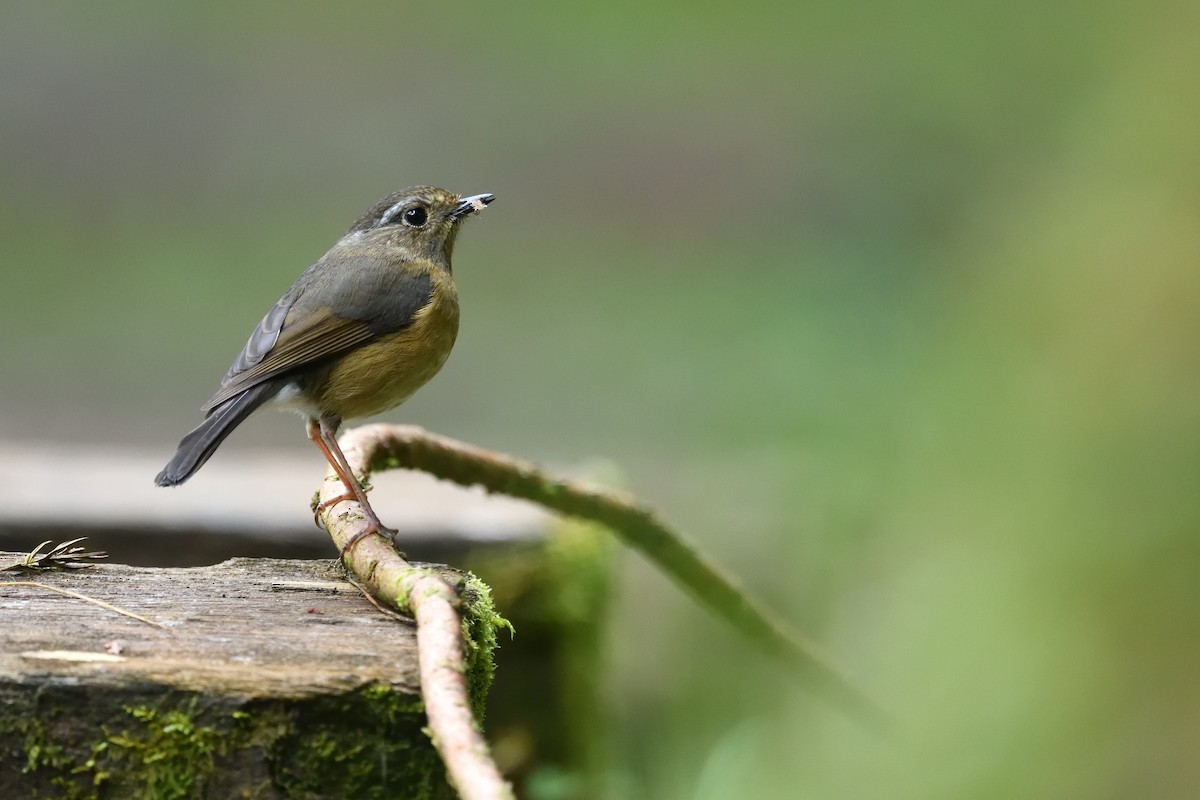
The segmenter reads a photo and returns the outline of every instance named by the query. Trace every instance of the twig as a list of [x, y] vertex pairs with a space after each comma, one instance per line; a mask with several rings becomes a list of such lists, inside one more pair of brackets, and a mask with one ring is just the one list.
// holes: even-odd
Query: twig
[[55, 592], [81, 600], [155, 627], [162, 629], [167, 629], [162, 625], [142, 616], [101, 600], [94, 598], [69, 590], [38, 582], [28, 581], [0, 581], [0, 588], [11, 586], [23, 586], [40, 588]]
[[379, 611], [383, 614], [411, 627], [414, 619], [401, 613], [394, 608], [383, 605], [371, 592], [368, 588], [360, 582], [355, 574], [352, 572], [348, 577], [348, 581], [360, 595], [375, 607]]
[[[456, 590], [429, 569], [415, 567], [405, 561], [389, 542], [377, 536], [368, 536], [358, 541], [346, 556], [347, 566], [371, 594], [403, 610], [410, 610], [416, 618], [421, 689], [433, 741], [442, 756], [450, 780], [463, 800], [513, 800], [512, 788], [501, 777], [471, 711], [467, 682], [461, 623], [457, 609], [459, 598]], [[358, 504], [347, 500], [321, 512], [321, 517], [339, 550], [367, 523], [352, 512]], [[336, 476], [323, 483], [318, 496], [321, 503], [345, 492]], [[355, 461], [356, 454], [346, 453], [355, 472], [365, 472], [365, 462]]]
[[[626, 493], [605, 491], [553, 477], [529, 463], [424, 431], [420, 427], [373, 424], [350, 430], [339, 441], [354, 472], [367, 476], [374, 471], [399, 467], [419, 470], [465, 486], [480, 485], [488, 491], [529, 500], [565, 514], [602, 522], [626, 544], [638, 550], [720, 616], [842, 708], [877, 725], [888, 723], [882, 712], [851, 683], [814, 644], [771, 615], [713, 562]], [[339, 482], [327, 479], [322, 489], [322, 499], [341, 493]], [[370, 537], [371, 545], [385, 546], [377, 537]]]

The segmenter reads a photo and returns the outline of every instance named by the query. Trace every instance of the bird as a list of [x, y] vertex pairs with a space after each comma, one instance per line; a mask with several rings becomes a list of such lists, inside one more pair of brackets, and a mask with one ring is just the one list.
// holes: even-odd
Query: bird
[[182, 438], [173, 457], [154, 480], [157, 486], [176, 486], [186, 481], [206, 463], [227, 436], [252, 413], [267, 404], [301, 413], [308, 434], [346, 488], [346, 493], [320, 505], [316, 511], [345, 500], [358, 500], [367, 524], [341, 548], [343, 559], [355, 543], [372, 532], [392, 539], [395, 533], [382, 524], [336, 440], [343, 420], [383, 413], [401, 404], [432, 378], [446, 362], [459, 331], [459, 304], [450, 261], [462, 222], [478, 214], [496, 198], [490, 193], [461, 196], [433, 186], [413, 186], [387, 195], [362, 214], [328, 252], [306, 269], [259, 323], [221, 381], [220, 387], [202, 408], [205, 419]]

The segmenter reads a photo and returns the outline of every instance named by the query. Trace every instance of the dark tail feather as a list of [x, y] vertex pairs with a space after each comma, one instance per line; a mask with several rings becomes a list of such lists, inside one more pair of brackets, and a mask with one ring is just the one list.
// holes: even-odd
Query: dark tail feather
[[269, 381], [246, 390], [212, 409], [200, 425], [183, 437], [174, 456], [154, 480], [157, 486], [174, 486], [182, 483], [194, 474], [211, 456], [222, 442], [243, 420], [264, 403], [272, 398], [283, 387], [278, 381]]

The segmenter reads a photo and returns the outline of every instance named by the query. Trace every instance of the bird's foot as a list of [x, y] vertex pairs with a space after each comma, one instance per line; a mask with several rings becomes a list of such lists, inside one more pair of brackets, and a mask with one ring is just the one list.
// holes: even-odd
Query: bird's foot
[[321, 514], [327, 509], [341, 502], [356, 499], [351, 493], [345, 493], [327, 500], [317, 503], [312, 506], [314, 524], [319, 528], [324, 529], [321, 520]]
[[[352, 548], [361, 540], [373, 534], [377, 535], [389, 541], [394, 548], [397, 531], [386, 527], [377, 519], [368, 519], [368, 524], [351, 536], [343, 546], [341, 550], [341, 558], [344, 564]], [[405, 554], [397, 551], [401, 558], [406, 558]]]
[[[352, 492], [348, 491], [344, 493], [324, 501], [316, 502], [312, 507], [314, 525], [320, 529], [325, 529], [321, 522], [321, 515], [325, 510], [345, 501], [362, 500]], [[372, 487], [365, 484], [362, 488], [363, 493], [369, 492]]]

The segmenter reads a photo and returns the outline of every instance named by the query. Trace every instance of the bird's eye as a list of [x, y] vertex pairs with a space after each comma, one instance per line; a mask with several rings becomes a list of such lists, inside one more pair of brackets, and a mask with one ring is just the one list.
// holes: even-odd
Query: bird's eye
[[427, 210], [422, 206], [415, 206], [404, 211], [402, 215], [403, 224], [413, 227], [421, 227], [427, 222]]

